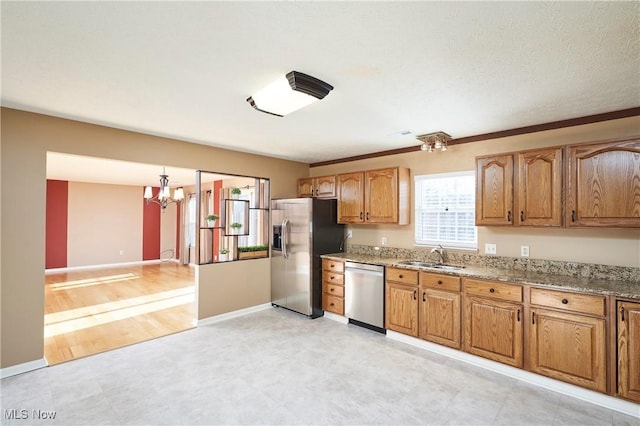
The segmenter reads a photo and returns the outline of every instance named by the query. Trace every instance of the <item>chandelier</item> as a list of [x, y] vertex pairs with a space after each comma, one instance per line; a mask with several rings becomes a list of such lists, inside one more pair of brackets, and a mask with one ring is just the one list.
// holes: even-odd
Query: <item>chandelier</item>
[[417, 139], [422, 142], [419, 148], [423, 151], [432, 152], [435, 150], [447, 151], [447, 143], [451, 140], [451, 136], [443, 132], [436, 132], [434, 133], [417, 136]]
[[164, 167], [163, 168], [163, 172], [160, 176], [160, 188], [157, 195], [153, 197], [151, 185], [146, 187], [144, 193], [144, 197], [148, 206], [151, 202], [159, 204], [164, 213], [164, 209], [171, 203], [177, 203], [184, 199], [184, 191], [181, 187], [175, 189], [173, 199], [170, 194], [170, 189], [168, 184], [169, 180]]

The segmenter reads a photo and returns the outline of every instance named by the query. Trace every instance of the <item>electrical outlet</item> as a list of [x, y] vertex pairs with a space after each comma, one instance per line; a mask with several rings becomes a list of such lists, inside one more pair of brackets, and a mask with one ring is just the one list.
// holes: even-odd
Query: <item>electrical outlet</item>
[[381, 240], [381, 244], [382, 246], [386, 246], [387, 244], [387, 237], [382, 237]]
[[490, 244], [486, 243], [485, 246], [485, 254], [493, 254], [493, 255], [497, 254], [497, 248], [496, 244]]
[[352, 238], [352, 230], [349, 230], [347, 233], [347, 238]]
[[529, 246], [527, 246], [523, 245], [522, 247], [521, 245], [521, 256], [524, 257], [529, 257]]

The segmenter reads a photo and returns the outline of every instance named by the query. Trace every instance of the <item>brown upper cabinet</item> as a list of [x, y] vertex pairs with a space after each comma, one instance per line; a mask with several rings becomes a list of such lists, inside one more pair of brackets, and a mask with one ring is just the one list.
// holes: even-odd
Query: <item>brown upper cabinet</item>
[[397, 167], [343, 174], [337, 175], [338, 223], [381, 223], [405, 225], [409, 223], [410, 211], [410, 176], [409, 169]]
[[567, 147], [567, 162], [566, 171], [567, 191], [566, 214], [565, 222], [567, 226], [611, 227], [640, 227], [640, 138], [618, 141], [573, 145]]
[[476, 158], [476, 225], [509, 225], [513, 224], [513, 154]]
[[329, 176], [302, 178], [298, 179], [298, 184], [297, 193], [298, 197], [336, 198], [336, 178], [334, 174]]
[[505, 154], [476, 158], [476, 225], [556, 226], [562, 226], [562, 148], [555, 147], [509, 154]]

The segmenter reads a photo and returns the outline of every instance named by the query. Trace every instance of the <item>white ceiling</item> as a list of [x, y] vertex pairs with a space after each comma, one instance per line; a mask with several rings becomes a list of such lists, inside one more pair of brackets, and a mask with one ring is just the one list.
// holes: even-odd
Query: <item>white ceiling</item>
[[[2, 105], [10, 107], [205, 144], [306, 162], [315, 162], [416, 145], [415, 135], [443, 130], [456, 138], [640, 106], [640, 2], [165, 2], [2, 2]], [[255, 111], [244, 99], [291, 69], [310, 74], [336, 87], [325, 99], [281, 119]], [[414, 135], [394, 138], [392, 134], [409, 129]]]

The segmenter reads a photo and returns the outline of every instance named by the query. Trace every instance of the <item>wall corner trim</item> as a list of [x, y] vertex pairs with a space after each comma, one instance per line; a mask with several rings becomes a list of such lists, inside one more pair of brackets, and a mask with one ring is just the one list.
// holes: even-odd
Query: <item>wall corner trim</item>
[[0, 378], [2, 379], [13, 376], [32, 371], [36, 370], [41, 368], [48, 367], [47, 359], [43, 358], [36, 360], [16, 365], [0, 369]]
[[242, 309], [206, 318], [199, 320], [197, 324], [198, 327], [212, 324], [230, 319], [239, 317], [264, 310], [271, 309], [272, 307], [271, 303], [266, 303], [257, 305]]
[[631, 416], [640, 418], [640, 405], [627, 401], [543, 376], [483, 358], [464, 352], [429, 342], [393, 331], [387, 330], [387, 338], [429, 351], [510, 377], [542, 388], [568, 396]]

